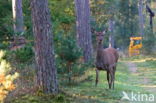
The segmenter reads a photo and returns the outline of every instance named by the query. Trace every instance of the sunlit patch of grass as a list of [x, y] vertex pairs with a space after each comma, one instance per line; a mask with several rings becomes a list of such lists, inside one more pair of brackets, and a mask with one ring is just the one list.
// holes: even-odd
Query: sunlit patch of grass
[[155, 60], [156, 60], [156, 57], [154, 56], [150, 56], [138, 55], [139, 56], [134, 56], [125, 58], [121, 58], [121, 61], [126, 61], [139, 62], [151, 61], [152, 59], [152, 61]]
[[123, 58], [121, 58], [121, 61], [131, 61], [138, 60], [146, 58], [146, 57], [142, 55], [137, 55], [139, 56], [134, 56]]

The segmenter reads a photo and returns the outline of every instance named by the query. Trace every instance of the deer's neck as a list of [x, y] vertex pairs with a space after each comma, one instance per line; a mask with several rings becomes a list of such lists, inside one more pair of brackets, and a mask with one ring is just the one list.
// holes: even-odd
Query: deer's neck
[[97, 54], [102, 54], [100, 53], [104, 50], [103, 49], [102, 43], [100, 44], [98, 44], [97, 48], [98, 46], [97, 50]]
[[96, 61], [96, 68], [100, 70], [104, 68], [104, 60], [103, 62], [104, 58], [103, 56], [105, 56], [103, 54], [104, 50], [103, 52], [103, 48], [102, 44], [98, 44], [97, 46], [97, 50]]
[[103, 48], [102, 44], [98, 44], [97, 48], [98, 46], [97, 51], [97, 58], [96, 56], [98, 62], [99, 61], [100, 61], [102, 57], [103, 53], [101, 52], [103, 52]]

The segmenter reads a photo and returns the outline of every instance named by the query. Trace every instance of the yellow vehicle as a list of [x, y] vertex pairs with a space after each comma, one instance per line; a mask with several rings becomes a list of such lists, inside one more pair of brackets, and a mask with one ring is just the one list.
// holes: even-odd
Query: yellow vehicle
[[133, 56], [138, 55], [140, 54], [140, 50], [142, 47], [142, 37], [130, 37], [130, 41], [129, 50], [129, 56]]

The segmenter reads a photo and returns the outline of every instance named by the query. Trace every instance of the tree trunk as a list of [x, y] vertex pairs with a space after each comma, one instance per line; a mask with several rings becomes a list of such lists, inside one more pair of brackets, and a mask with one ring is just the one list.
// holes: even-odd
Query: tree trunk
[[110, 33], [109, 38], [109, 47], [113, 47], [114, 49], [114, 24], [112, 19], [110, 19], [109, 22], [109, 29]]
[[139, 12], [139, 19], [140, 33], [142, 37], [144, 34], [144, 24], [143, 11], [143, 0], [139, 0], [138, 10]]
[[14, 21], [13, 25], [14, 31], [16, 33], [20, 33], [24, 31], [23, 15], [22, 6], [22, 0], [12, 0], [12, 6], [13, 18], [13, 23]]
[[35, 40], [35, 54], [37, 73], [37, 85], [46, 93], [50, 93], [57, 94], [58, 92], [57, 73], [54, 61], [54, 55], [53, 42], [53, 38], [51, 29], [52, 27], [50, 17], [50, 12], [48, 6], [48, 1], [46, 0], [31, 0], [31, 7], [32, 17], [33, 29]]
[[91, 60], [93, 51], [92, 44], [91, 30], [90, 27], [90, 13], [89, 0], [75, 0], [75, 8], [77, 19], [76, 23], [77, 29], [77, 43], [80, 48], [82, 48], [84, 57], [84, 61], [87, 62]]

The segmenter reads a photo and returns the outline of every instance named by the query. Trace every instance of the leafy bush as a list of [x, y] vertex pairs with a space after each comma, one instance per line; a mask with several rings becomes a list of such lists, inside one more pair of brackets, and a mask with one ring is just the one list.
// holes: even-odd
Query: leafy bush
[[11, 71], [11, 67], [10, 64], [3, 59], [5, 55], [5, 52], [4, 51], [0, 51], [0, 102], [3, 102], [4, 98], [6, 97], [9, 92], [15, 89], [15, 84], [14, 86], [13, 81], [17, 78], [19, 74], [18, 73], [14, 73], [12, 76], [9, 72]]

